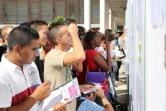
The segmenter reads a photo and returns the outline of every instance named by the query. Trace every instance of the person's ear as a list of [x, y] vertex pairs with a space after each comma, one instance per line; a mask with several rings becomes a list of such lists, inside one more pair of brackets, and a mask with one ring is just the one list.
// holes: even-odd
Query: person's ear
[[21, 51], [21, 47], [18, 45], [17, 45], [13, 47], [13, 51], [17, 52], [15, 53], [20, 53]]
[[92, 44], [96, 41], [94, 40], [92, 40], [91, 43]]
[[61, 41], [62, 41], [60, 37], [58, 37], [55, 39], [56, 43], [61, 43]]
[[6, 41], [7, 39], [7, 34], [3, 34], [2, 36]]

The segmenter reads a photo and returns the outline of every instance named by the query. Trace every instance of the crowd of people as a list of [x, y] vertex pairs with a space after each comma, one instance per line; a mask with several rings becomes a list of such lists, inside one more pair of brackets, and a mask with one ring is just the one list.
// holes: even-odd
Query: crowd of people
[[[107, 75], [105, 83], [108, 90], [105, 90], [101, 88], [97, 89], [97, 91], [91, 92], [87, 94], [83, 94], [78, 98], [67, 104], [58, 103], [51, 109], [54, 111], [102, 111], [106, 110], [109, 111], [114, 111], [116, 107], [112, 104], [118, 104], [119, 102], [117, 98], [116, 92], [114, 88], [116, 86], [114, 82], [120, 82], [119, 77], [119, 70], [122, 63], [122, 59], [125, 57], [125, 53], [123, 49], [126, 38], [126, 31], [119, 37], [110, 29], [106, 29], [104, 34], [95, 29], [91, 29], [87, 31], [82, 27], [78, 26], [74, 19], [66, 19], [65, 23], [56, 22], [52, 22], [48, 27], [48, 23], [42, 20], [36, 20], [29, 22], [25, 22], [16, 27], [10, 26], [4, 26], [1, 31], [2, 37], [0, 40], [0, 98], [0, 111], [40, 111], [39, 106], [40, 101], [46, 98], [50, 95], [50, 91], [70, 81], [74, 78], [77, 77], [80, 87], [80, 92], [86, 89], [95, 87], [95, 84], [90, 82], [86, 80], [86, 72], [106, 72]], [[41, 84], [35, 88], [34, 86], [35, 84]]]

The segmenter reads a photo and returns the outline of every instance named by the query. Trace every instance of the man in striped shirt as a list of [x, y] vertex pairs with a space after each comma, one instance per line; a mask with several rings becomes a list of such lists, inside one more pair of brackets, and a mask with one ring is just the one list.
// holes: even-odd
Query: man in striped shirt
[[[80, 97], [77, 101], [77, 108], [76, 106], [77, 111], [114, 111], [113, 107], [112, 106], [105, 96], [104, 93], [105, 92], [101, 89], [98, 89], [98, 91], [97, 89], [95, 93], [95, 91], [85, 94], [82, 93], [82, 97]], [[94, 102], [96, 97], [97, 95], [102, 101], [102, 103], [104, 107], [103, 107], [99, 105]], [[86, 83], [83, 85], [88, 84], [90, 85], [92, 83]]]

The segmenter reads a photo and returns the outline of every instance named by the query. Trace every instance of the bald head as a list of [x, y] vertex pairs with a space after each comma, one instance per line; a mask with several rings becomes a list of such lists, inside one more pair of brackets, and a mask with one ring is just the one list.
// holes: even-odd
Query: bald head
[[7, 44], [7, 38], [9, 34], [14, 27], [9, 25], [8, 26], [4, 26], [1, 31], [2, 36], [5, 40], [5, 44]]

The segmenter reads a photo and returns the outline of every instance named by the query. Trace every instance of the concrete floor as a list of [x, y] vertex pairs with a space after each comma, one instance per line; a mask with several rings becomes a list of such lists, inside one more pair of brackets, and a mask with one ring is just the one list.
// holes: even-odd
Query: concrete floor
[[123, 63], [120, 69], [119, 79], [123, 82], [117, 83], [116, 84], [117, 87], [115, 87], [116, 92], [118, 96], [118, 100], [122, 103], [126, 103], [128, 106], [129, 102], [129, 98], [127, 89], [126, 76], [124, 69], [124, 65]]

